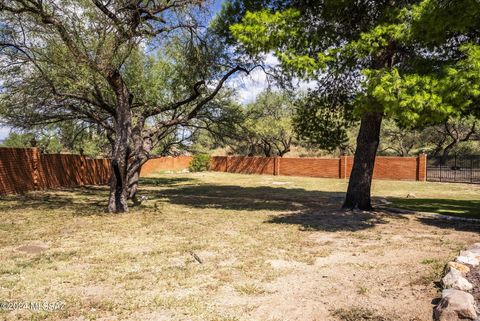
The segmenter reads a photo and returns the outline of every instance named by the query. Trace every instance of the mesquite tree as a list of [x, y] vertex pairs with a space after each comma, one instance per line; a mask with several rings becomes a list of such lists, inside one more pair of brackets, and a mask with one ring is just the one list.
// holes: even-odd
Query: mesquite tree
[[[289, 152], [291, 147], [295, 141], [294, 136], [292, 122], [292, 116], [294, 111], [292, 98], [283, 92], [265, 91], [258, 95], [254, 102], [234, 108], [229, 108], [225, 109], [225, 114], [233, 114], [229, 126], [217, 126], [219, 130], [215, 131], [211, 131], [218, 142], [223, 146], [228, 146], [233, 153], [237, 155], [251, 156], [282, 157]], [[234, 116], [238, 119], [233, 120]]]
[[227, 79], [242, 68], [220, 68], [207, 72], [202, 69], [191, 74], [187, 82], [180, 83], [179, 90], [167, 94], [168, 99], [146, 100], [136, 86], [139, 79], [127, 74], [127, 64], [135, 53], [149, 50], [161, 53], [179, 35], [189, 35], [191, 41], [184, 42], [188, 48], [191, 60], [196, 62], [198, 49], [195, 43], [199, 43], [197, 18], [204, 2], [200, 0], [144, 1], [121, 0], [104, 2], [100, 0], [82, 1], [68, 0], [63, 2], [38, 0], [0, 0], [1, 31], [0, 42], [2, 71], [2, 86], [1, 107], [7, 119], [16, 119], [16, 123], [52, 123], [64, 120], [72, 120], [96, 124], [102, 128], [112, 144], [112, 175], [108, 208], [109, 212], [122, 212], [128, 210], [127, 199], [134, 196], [140, 168], [145, 161], [152, 146], [161, 138], [172, 133], [174, 126], [182, 125], [198, 115], [202, 108], [214, 98]]
[[311, 110], [303, 113], [309, 118], [298, 117], [301, 136], [313, 136], [326, 147], [341, 143], [345, 136], [340, 133], [350, 121], [361, 120], [354, 162], [344, 206], [350, 208], [371, 209], [370, 190], [382, 121], [384, 117], [394, 118], [401, 125], [408, 128], [441, 122], [453, 114], [470, 113], [478, 107], [478, 91], [475, 78], [478, 61], [478, 29], [479, 2], [474, 0], [454, 1], [431, 0], [417, 1], [335, 1], [331, 0], [315, 1], [268, 1], [258, 2], [233, 0], [224, 8], [224, 13], [230, 13], [230, 35], [226, 39], [236, 39], [251, 56], [272, 52], [278, 57], [284, 74], [303, 78], [318, 83], [317, 89], [309, 93], [316, 97], [316, 102]]

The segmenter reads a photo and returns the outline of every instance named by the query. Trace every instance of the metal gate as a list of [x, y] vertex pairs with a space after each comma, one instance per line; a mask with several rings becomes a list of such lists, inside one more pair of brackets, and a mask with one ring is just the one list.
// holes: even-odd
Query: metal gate
[[480, 155], [453, 155], [445, 158], [440, 156], [436, 157], [431, 156], [427, 157], [427, 181], [440, 182], [450, 182], [473, 183], [480, 184]]

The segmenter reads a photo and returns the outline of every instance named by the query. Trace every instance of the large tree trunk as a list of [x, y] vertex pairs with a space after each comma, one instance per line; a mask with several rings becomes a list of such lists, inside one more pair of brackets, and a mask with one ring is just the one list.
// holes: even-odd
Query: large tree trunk
[[131, 102], [131, 95], [118, 72], [112, 75], [109, 79], [110, 83], [115, 90], [117, 102], [115, 124], [115, 140], [112, 153], [111, 166], [112, 164], [112, 174], [110, 188], [110, 193], [108, 205], [108, 211], [114, 213], [124, 212], [128, 211], [127, 196], [128, 198], [128, 189], [127, 172], [129, 152], [129, 140], [131, 133], [131, 112], [130, 108]]
[[127, 175], [128, 179], [128, 199], [133, 201], [133, 206], [140, 205], [141, 202], [136, 196], [138, 189], [140, 175], [141, 169], [143, 165], [148, 159], [148, 155], [152, 148], [152, 144], [151, 137], [144, 141], [142, 134], [144, 128], [145, 122], [145, 118], [141, 116], [137, 120], [137, 124], [133, 127], [131, 135], [133, 148], [130, 162], [128, 167], [128, 171]]
[[148, 159], [147, 157], [135, 157], [133, 163], [129, 164], [128, 175], [127, 174], [128, 180], [128, 199], [132, 201], [134, 206], [140, 205], [141, 201], [137, 197], [140, 175], [141, 170], [143, 165]]
[[360, 129], [357, 139], [357, 145], [355, 153], [353, 166], [350, 178], [346, 197], [343, 208], [352, 209], [371, 210], [371, 185], [376, 154], [378, 148], [382, 116], [382, 112], [368, 112], [362, 117]]
[[128, 199], [132, 200], [133, 202], [133, 206], [135, 206], [140, 205], [141, 201], [137, 198], [138, 187], [140, 175], [141, 167], [140, 165], [139, 168], [128, 173]]

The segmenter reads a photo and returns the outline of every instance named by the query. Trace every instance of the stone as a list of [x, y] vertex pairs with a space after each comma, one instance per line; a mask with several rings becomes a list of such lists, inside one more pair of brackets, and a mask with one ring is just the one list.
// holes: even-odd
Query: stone
[[450, 268], [450, 271], [443, 277], [442, 282], [445, 289], [451, 288], [464, 291], [469, 291], [473, 289], [473, 285], [466, 279], [462, 276], [461, 272], [457, 270], [454, 268]]
[[470, 272], [470, 268], [467, 266], [463, 264], [456, 262], [449, 262], [447, 265], [448, 268], [453, 268], [457, 270], [463, 275], [465, 275], [469, 273]]
[[480, 260], [480, 250], [473, 249], [473, 250], [462, 251], [460, 252], [460, 256], [464, 256], [476, 258], [476, 259]]
[[478, 257], [480, 257], [480, 248], [470, 248], [465, 252], [469, 252]]
[[474, 257], [468, 256], [459, 256], [456, 258], [456, 262], [464, 264], [468, 264], [471, 265], [475, 267], [479, 265], [480, 263], [480, 261]]
[[434, 312], [434, 321], [448, 321], [469, 320], [473, 320], [477, 318], [477, 314], [475, 308], [475, 302], [473, 297], [471, 294], [461, 291], [453, 289], [442, 290], [442, 298], [439, 304], [435, 307]]
[[416, 198], [416, 195], [412, 193], [410, 193], [405, 197], [407, 198], [411, 198], [412, 199]]
[[476, 243], [472, 244], [469, 248], [468, 246], [468, 250], [475, 249], [480, 249], [480, 241], [479, 243]]

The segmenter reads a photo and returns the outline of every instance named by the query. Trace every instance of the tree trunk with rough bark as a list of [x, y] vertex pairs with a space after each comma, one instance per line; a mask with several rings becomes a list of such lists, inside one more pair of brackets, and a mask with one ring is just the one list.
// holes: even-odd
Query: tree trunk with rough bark
[[115, 137], [111, 160], [112, 170], [112, 174], [110, 186], [110, 192], [108, 206], [108, 211], [112, 213], [119, 213], [128, 211], [128, 206], [127, 202], [128, 194], [128, 187], [127, 172], [129, 153], [129, 140], [131, 133], [131, 103], [132, 97], [121, 77], [119, 72], [115, 72], [108, 79], [111, 86], [115, 89], [115, 93], [117, 101], [115, 123]]
[[380, 130], [382, 119], [382, 113], [377, 111], [368, 112], [362, 117], [360, 129], [357, 139], [357, 146], [354, 157], [354, 161], [349, 183], [346, 198], [342, 208], [349, 209], [353, 209], [357, 208], [363, 210], [371, 210], [371, 185], [373, 174], [375, 159], [379, 143]]

